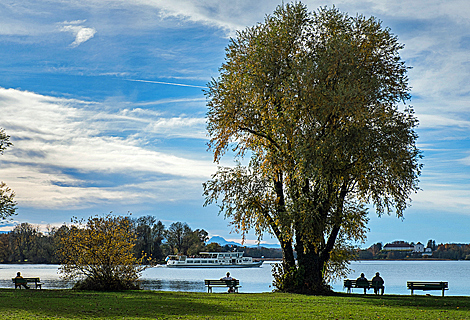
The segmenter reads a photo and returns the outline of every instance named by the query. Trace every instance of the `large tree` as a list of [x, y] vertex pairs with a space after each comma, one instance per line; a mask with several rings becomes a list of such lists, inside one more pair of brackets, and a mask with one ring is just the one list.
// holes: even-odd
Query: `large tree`
[[18, 225], [9, 233], [10, 237], [10, 245], [12, 256], [9, 260], [16, 262], [36, 262], [38, 257], [39, 241], [42, 235], [39, 231], [39, 227], [30, 224], [25, 222]]
[[[17, 203], [14, 200], [15, 194], [4, 182], [0, 181], [0, 219], [4, 220], [11, 216], [16, 214], [16, 207]], [[10, 136], [5, 133], [4, 129], [0, 128], [0, 155], [2, 155], [5, 150], [13, 144], [10, 141]]]
[[205, 230], [201, 229], [197, 229], [193, 231], [188, 224], [180, 222], [176, 222], [171, 224], [169, 228], [165, 231], [165, 236], [167, 243], [170, 247], [173, 254], [193, 255], [197, 254], [204, 249], [205, 243], [208, 239], [208, 234]]
[[136, 235], [136, 243], [134, 249], [136, 257], [139, 258], [145, 256], [144, 263], [154, 263], [152, 262], [163, 260], [163, 254], [161, 249], [161, 245], [164, 238], [165, 230], [163, 223], [150, 215], [137, 218], [132, 220], [134, 231]]
[[[227, 151], [231, 151], [242, 164], [233, 167], [220, 167], [215, 175], [203, 185], [207, 204], [218, 202], [220, 210], [243, 235], [252, 228], [260, 237], [265, 231], [277, 236], [283, 251], [283, 265], [275, 274], [275, 284], [278, 289], [292, 292], [321, 293], [328, 292], [327, 280], [333, 275], [343, 272], [351, 253], [350, 240], [365, 240], [368, 219], [365, 204], [372, 203], [378, 215], [394, 212], [401, 218], [413, 192], [417, 191], [420, 171], [420, 153], [415, 144], [417, 136], [414, 130], [417, 124], [412, 107], [404, 105], [409, 96], [407, 69], [398, 52], [403, 47], [395, 36], [376, 19], [359, 16], [351, 17], [335, 8], [322, 8], [310, 14], [305, 5], [297, 2], [280, 6], [263, 22], [239, 32], [229, 43], [219, 76], [207, 85], [209, 146], [214, 153], [214, 161], [218, 162]], [[294, 259], [296, 251], [298, 263]]]

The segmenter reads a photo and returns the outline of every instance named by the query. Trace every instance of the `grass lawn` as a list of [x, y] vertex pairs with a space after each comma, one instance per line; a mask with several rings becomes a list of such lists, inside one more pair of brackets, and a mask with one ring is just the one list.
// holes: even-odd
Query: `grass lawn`
[[353, 294], [340, 294], [329, 297], [271, 293], [252, 294], [196, 293], [149, 291], [109, 292], [81, 292], [69, 290], [26, 290], [0, 289], [0, 319], [470, 319], [470, 297], [448, 297], [417, 295], [413, 296], [387, 295], [381, 296]]

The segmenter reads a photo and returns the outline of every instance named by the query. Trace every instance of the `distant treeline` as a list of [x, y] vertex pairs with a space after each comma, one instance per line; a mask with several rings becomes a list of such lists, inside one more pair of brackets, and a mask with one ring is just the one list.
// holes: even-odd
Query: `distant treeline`
[[391, 260], [402, 259], [427, 259], [431, 258], [436, 259], [463, 260], [470, 260], [470, 244], [442, 244], [436, 245], [434, 240], [428, 240], [427, 248], [432, 248], [432, 255], [422, 255], [422, 253], [415, 253], [407, 251], [390, 251], [382, 250], [382, 243], [377, 243], [366, 249], [360, 250], [357, 253], [357, 260], [364, 260], [389, 259]]
[[[217, 243], [208, 243], [208, 233], [203, 229], [192, 230], [186, 223], [180, 222], [173, 223], [167, 228], [153, 216], [146, 216], [137, 218], [128, 218], [131, 223], [131, 233], [136, 237], [136, 244], [134, 248], [134, 253], [137, 258], [144, 256], [149, 257], [155, 262], [163, 262], [167, 255], [180, 253], [187, 255], [195, 255], [202, 251], [211, 251], [216, 252], [237, 250], [244, 251], [247, 256], [273, 258], [281, 258], [282, 254], [280, 250], [273, 249], [226, 246], [221, 246]], [[45, 232], [39, 231], [39, 227], [28, 223], [20, 223], [11, 232], [0, 234], [0, 263], [24, 263], [47, 264], [57, 264], [61, 263], [59, 255], [60, 238], [69, 231], [69, 227], [65, 224], [59, 227], [51, 227]]]

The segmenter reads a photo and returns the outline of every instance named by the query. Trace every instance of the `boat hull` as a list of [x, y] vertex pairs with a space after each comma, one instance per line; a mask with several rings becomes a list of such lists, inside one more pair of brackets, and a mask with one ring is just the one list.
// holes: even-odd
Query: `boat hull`
[[248, 264], [216, 264], [210, 265], [206, 264], [202, 265], [190, 264], [167, 264], [167, 267], [172, 268], [244, 268], [259, 267], [261, 266], [263, 262], [259, 261], [260, 262], [255, 262]]

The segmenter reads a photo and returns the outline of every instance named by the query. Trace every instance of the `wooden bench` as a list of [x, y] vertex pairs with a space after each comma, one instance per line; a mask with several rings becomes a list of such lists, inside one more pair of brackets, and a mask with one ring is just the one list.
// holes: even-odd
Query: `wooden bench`
[[205, 279], [205, 285], [208, 289], [208, 293], [212, 293], [212, 287], [226, 287], [233, 288], [234, 292], [238, 293], [239, 284], [239, 280], [219, 280], [221, 279], [213, 280]]
[[[367, 289], [376, 288], [378, 292], [381, 288], [383, 293], [384, 289], [384, 285], [377, 282], [374, 282], [374, 284], [371, 280], [365, 281], [361, 281], [357, 282], [356, 280], [345, 279], [344, 282], [343, 286], [347, 289], [347, 293], [351, 293], [351, 289], [354, 288], [358, 288]], [[364, 289], [364, 293], [366, 292]]]
[[15, 285], [15, 289], [19, 287], [21, 290], [21, 286], [23, 285], [27, 285], [27, 283], [35, 283], [35, 288], [38, 289], [38, 288], [41, 289], [42, 287], [42, 283], [40, 282], [40, 278], [12, 278], [12, 281]]
[[411, 296], [412, 294], [413, 296], [414, 290], [421, 290], [425, 291], [434, 290], [441, 290], [442, 292], [442, 296], [444, 296], [445, 289], [446, 290], [448, 290], [448, 282], [432, 282], [412, 281], [407, 281], [407, 288], [412, 291], [411, 292]]

